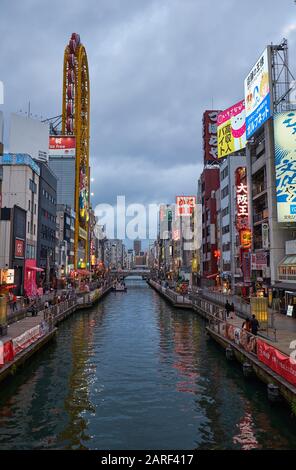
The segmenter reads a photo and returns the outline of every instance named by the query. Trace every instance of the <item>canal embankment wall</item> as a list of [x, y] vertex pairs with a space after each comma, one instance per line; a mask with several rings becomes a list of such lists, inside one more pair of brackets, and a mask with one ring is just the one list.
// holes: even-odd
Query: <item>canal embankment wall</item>
[[77, 310], [89, 308], [102, 299], [111, 291], [112, 287], [108, 286], [104, 288], [99, 288], [87, 293], [81, 293], [74, 298], [59, 303], [43, 310], [39, 311], [37, 317], [23, 317], [18, 321], [10, 325], [8, 331], [8, 336], [0, 338], [0, 382], [16, 374], [20, 367], [22, 367], [29, 359], [54, 338], [58, 330], [57, 325], [73, 314]]
[[[239, 327], [235, 321], [225, 319], [225, 311], [215, 299], [211, 300], [209, 292], [205, 299], [201, 293], [191, 298], [178, 294], [170, 289], [161, 285], [151, 279], [147, 283], [174, 307], [179, 309], [190, 308], [207, 321], [206, 332], [218, 345], [222, 347], [228, 360], [236, 360], [242, 364], [242, 371], [245, 377], [256, 377], [261, 381], [267, 385], [268, 398], [274, 401], [278, 400], [282, 397], [294, 408], [296, 405], [296, 365], [291, 362], [290, 357], [284, 354], [280, 351], [270, 342], [263, 337], [253, 335]], [[240, 312], [243, 318], [246, 312]]]

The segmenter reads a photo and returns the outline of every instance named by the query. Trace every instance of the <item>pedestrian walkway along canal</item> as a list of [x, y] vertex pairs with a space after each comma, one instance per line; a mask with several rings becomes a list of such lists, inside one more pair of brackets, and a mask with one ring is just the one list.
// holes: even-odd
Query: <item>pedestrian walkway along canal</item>
[[127, 293], [111, 293], [92, 309], [77, 312], [58, 327], [57, 340], [35, 356], [18, 375], [0, 386], [0, 449], [81, 449], [261, 449], [270, 448], [283, 449], [296, 448], [296, 420], [285, 406], [269, 403], [266, 398], [266, 387], [259, 382], [244, 378], [240, 367], [235, 363], [228, 363], [220, 349], [205, 336], [205, 322], [192, 311], [175, 310], [142, 280], [129, 278], [126, 282], [128, 289]]

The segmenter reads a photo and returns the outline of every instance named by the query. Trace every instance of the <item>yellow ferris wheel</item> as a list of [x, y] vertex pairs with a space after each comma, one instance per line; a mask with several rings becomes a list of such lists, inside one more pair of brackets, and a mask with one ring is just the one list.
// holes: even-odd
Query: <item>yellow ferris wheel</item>
[[74, 268], [87, 268], [89, 265], [89, 195], [90, 186], [89, 163], [89, 127], [90, 98], [89, 77], [87, 55], [84, 47], [81, 43], [79, 34], [73, 33], [68, 44], [65, 49], [64, 56], [63, 83], [62, 133], [65, 135], [75, 136], [76, 140], [75, 188], [74, 203], [74, 209], [76, 214], [75, 225], [74, 252]]

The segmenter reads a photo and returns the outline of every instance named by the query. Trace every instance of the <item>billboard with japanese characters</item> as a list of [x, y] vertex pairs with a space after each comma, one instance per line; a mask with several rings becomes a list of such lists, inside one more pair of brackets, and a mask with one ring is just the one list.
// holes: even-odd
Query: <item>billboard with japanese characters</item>
[[246, 114], [246, 138], [248, 139], [271, 117], [272, 113], [271, 85], [270, 70], [270, 49], [267, 47], [249, 73], [244, 82]]
[[275, 160], [276, 193], [277, 203], [278, 222], [285, 222], [287, 223], [296, 222], [296, 111], [286, 111], [288, 112], [276, 113], [274, 117]]
[[196, 203], [196, 196], [176, 196], [176, 204], [177, 210], [176, 212], [177, 216], [190, 216], [193, 214]]
[[245, 112], [245, 101], [243, 100], [219, 113], [217, 120], [218, 150], [218, 158], [222, 158], [228, 155], [243, 149], [246, 145], [246, 135]]
[[219, 110], [206, 110], [203, 115], [203, 138], [204, 160], [204, 164], [211, 162], [216, 162], [218, 159], [217, 136], [217, 119], [220, 112]]

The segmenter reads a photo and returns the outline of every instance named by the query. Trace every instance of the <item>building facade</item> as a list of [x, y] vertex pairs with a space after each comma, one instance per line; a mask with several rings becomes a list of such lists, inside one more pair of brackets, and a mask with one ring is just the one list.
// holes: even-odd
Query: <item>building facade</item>
[[[24, 292], [31, 296], [37, 293], [36, 273], [44, 270], [37, 266], [37, 246], [38, 224], [39, 200], [39, 186], [40, 168], [29, 155], [19, 154], [4, 154], [0, 159], [0, 165], [3, 173], [1, 195], [3, 209], [13, 209], [15, 205], [26, 212], [26, 236], [24, 268]], [[6, 237], [6, 252], [10, 253], [10, 237]]]
[[42, 282], [48, 287], [55, 276], [55, 259], [56, 237], [56, 216], [57, 194], [57, 179], [47, 164], [43, 163], [38, 163], [40, 169], [39, 188], [38, 219], [37, 255], [37, 262], [38, 266], [44, 269], [42, 277]]

